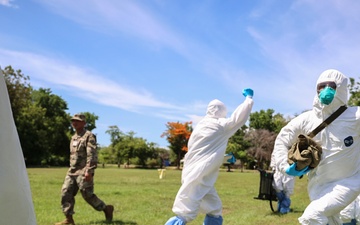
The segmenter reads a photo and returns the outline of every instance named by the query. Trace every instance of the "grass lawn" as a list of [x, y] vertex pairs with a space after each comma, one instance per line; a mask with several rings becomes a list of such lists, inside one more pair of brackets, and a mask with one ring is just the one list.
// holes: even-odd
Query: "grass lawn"
[[[76, 196], [75, 214], [74, 218], [76, 225], [104, 224], [121, 225], [164, 225], [167, 220], [174, 215], [171, 210], [175, 196], [180, 186], [181, 171], [169, 168], [167, 169], [165, 178], [159, 179], [158, 170], [142, 169], [127, 169], [108, 166], [104, 168], [97, 168], [95, 178], [95, 194], [106, 203], [114, 205], [115, 209], [113, 223], [106, 223], [103, 212], [97, 212], [83, 200], [80, 193]], [[298, 224], [297, 218], [301, 216], [303, 211], [309, 202], [306, 189], [307, 182], [305, 178], [296, 180], [295, 193], [292, 197], [292, 207], [293, 211], [285, 215], [280, 215], [271, 211], [268, 201], [253, 199], [258, 195], [260, 175], [258, 171], [246, 171], [242, 172], [235, 170], [228, 172], [222, 169], [216, 184], [216, 188], [223, 203], [223, 211], [224, 225], [287, 225]], [[64, 219], [60, 204], [60, 191], [67, 168], [28, 168], [28, 174], [31, 187], [34, 206], [38, 225], [50, 225]], [[205, 214], [199, 214], [196, 220], [192, 221], [189, 225], [202, 225]], [[273, 206], [276, 208], [276, 201]]]

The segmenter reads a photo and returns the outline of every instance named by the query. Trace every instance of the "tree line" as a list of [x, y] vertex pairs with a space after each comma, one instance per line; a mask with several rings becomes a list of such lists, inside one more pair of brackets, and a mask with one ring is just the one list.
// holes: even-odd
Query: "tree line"
[[[71, 116], [67, 111], [68, 109], [67, 102], [59, 96], [55, 94], [48, 88], [42, 88], [36, 89], [31, 86], [29, 76], [24, 75], [20, 69], [16, 70], [11, 66], [7, 66], [2, 71], [7, 87], [14, 120], [18, 133], [26, 165], [29, 166], [69, 166], [69, 147], [71, 137], [75, 132], [70, 123]], [[123, 133], [115, 124], [106, 131], [110, 136], [111, 143], [108, 147], [98, 146], [98, 150], [100, 163], [104, 164], [108, 163], [120, 165], [124, 163], [127, 165], [134, 164], [142, 166], [157, 166], [161, 158], [169, 158], [169, 154], [167, 150], [158, 147], [156, 143], [148, 142], [142, 138], [135, 136], [135, 132]], [[87, 121], [86, 128], [91, 131], [96, 128], [96, 122], [99, 118], [96, 114], [88, 112], [81, 112], [86, 115]]]
[[[69, 162], [69, 150], [70, 138], [75, 132], [70, 125], [71, 115], [66, 112], [68, 109], [67, 102], [59, 96], [52, 93], [49, 88], [34, 89], [30, 83], [30, 77], [23, 74], [21, 70], [14, 70], [10, 65], [2, 70], [6, 82], [13, 114], [25, 160], [27, 166], [67, 166]], [[158, 147], [156, 143], [150, 142], [143, 138], [135, 136], [136, 132], [132, 131], [125, 133], [116, 125], [110, 126], [106, 132], [110, 136], [111, 144], [107, 146], [98, 146], [99, 160], [100, 164], [114, 164], [127, 166], [131, 164], [147, 167], [158, 167], [167, 160], [179, 168], [181, 160], [187, 152], [187, 143], [193, 129], [191, 121], [182, 123], [178, 122], [167, 122], [161, 137], [166, 138], [169, 144], [169, 150]], [[236, 158], [240, 159], [242, 168], [267, 168], [270, 162], [271, 155], [276, 137], [282, 128], [295, 116], [287, 118], [271, 109], [251, 113], [248, 124], [239, 129], [229, 140], [226, 153], [232, 152]], [[360, 105], [360, 83], [349, 77], [349, 88], [350, 92], [349, 105]], [[96, 128], [97, 115], [89, 112], [83, 112], [87, 119], [87, 129], [92, 130]]]

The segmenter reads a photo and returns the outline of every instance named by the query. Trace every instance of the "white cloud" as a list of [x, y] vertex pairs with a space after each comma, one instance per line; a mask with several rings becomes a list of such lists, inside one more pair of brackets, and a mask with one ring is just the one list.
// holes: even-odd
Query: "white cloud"
[[127, 87], [123, 85], [120, 85], [108, 79], [104, 78], [96, 72], [86, 68], [82, 68], [76, 65], [73, 65], [67, 62], [61, 61], [44, 56], [26, 52], [19, 52], [0, 49], [0, 61], [4, 63], [6, 62], [16, 68], [21, 68], [22, 71], [26, 71], [26, 74], [30, 74], [32, 80], [37, 80], [50, 86], [54, 86], [60, 88], [72, 90], [77, 90], [71, 92], [80, 97], [89, 99], [89, 98], [98, 103], [124, 109], [130, 111], [138, 111], [142, 108], [155, 108], [177, 110], [181, 110], [181, 108], [171, 104], [157, 100], [152, 94], [145, 90], [141, 91], [133, 91], [140, 89], [137, 87]]
[[18, 6], [11, 3], [15, 0], [0, 0], [0, 5], [7, 6], [5, 7], [10, 7], [17, 8]]
[[[324, 69], [333, 68], [355, 77], [358, 67], [357, 59], [360, 55], [359, 45], [360, 33], [357, 28], [360, 18], [358, 11], [360, 2], [355, 1], [318, 1], [295, 1], [284, 4], [280, 7], [276, 6], [277, 1], [268, 1], [249, 13], [249, 19], [253, 21], [248, 23], [246, 38], [252, 37], [254, 45], [249, 48], [253, 52], [248, 52], [233, 44], [231, 51], [241, 53], [230, 56], [205, 41], [198, 39], [196, 34], [189, 34], [187, 30], [181, 32], [175, 25], [169, 23], [162, 13], [156, 13], [140, 1], [112, 1], [80, 0], [75, 4], [70, 0], [59, 1], [53, 0], [36, 0], [57, 14], [92, 30], [112, 35], [119, 35], [137, 39], [140, 44], [149, 43], [149, 48], [167, 48], [179, 54], [195, 66], [196, 70], [204, 72], [214, 80], [218, 80], [219, 88], [224, 88], [222, 84], [241, 94], [241, 88], [250, 87], [255, 90], [255, 100], [261, 101], [261, 108], [269, 108], [273, 105], [279, 107], [289, 107], [296, 104], [298, 109], [303, 110], [310, 106], [314, 95], [315, 80]], [[42, 81], [55, 84], [68, 89], [78, 88], [83, 91], [96, 102], [132, 111], [141, 111], [144, 107], [163, 109], [153, 114], [166, 118], [183, 118], [183, 112], [203, 114], [205, 112], [184, 107], [180, 107], [161, 101], [146, 89], [115, 84], [110, 80], [103, 79], [96, 71], [45, 57], [36, 55], [35, 60], [31, 62], [31, 66]], [[259, 52], [263, 54], [252, 61], [258, 60], [259, 65], [241, 65], [241, 59], [255, 55]], [[67, 84], [64, 79], [71, 75], [75, 76], [81, 80], [88, 80], [87, 87], [82, 87], [78, 80], [74, 80], [72, 84]], [[47, 76], [53, 73], [63, 77]], [[217, 32], [222, 33], [222, 29], [220, 25]], [[229, 41], [231, 36], [225, 32], [224, 36], [229, 36]], [[233, 29], [243, 29], [238, 26]], [[42, 61], [38, 66], [36, 61]], [[232, 40], [235, 44], [239, 40]], [[218, 45], [222, 47], [222, 40]], [[327, 2], [327, 8], [323, 6]], [[89, 89], [95, 90], [89, 93]]]
[[105, 78], [99, 73], [88, 68], [84, 68], [58, 59], [47, 56], [26, 52], [20, 52], [0, 49], [0, 62], [4, 63], [2, 67], [10, 65], [15, 69], [21, 69], [24, 74], [30, 76], [32, 86], [35, 82], [42, 85], [38, 87], [45, 87], [54, 90], [54, 88], [67, 90], [68, 94], [106, 106], [109, 106], [127, 111], [174, 121], [191, 121], [200, 116], [192, 115], [185, 115], [189, 112], [203, 114], [207, 106], [201, 103], [190, 104], [183, 106], [179, 106], [159, 100], [144, 88], [138, 87], [132, 87], [118, 84], [111, 80]]
[[55, 0], [36, 0], [54, 12], [94, 31], [99, 32], [104, 32], [110, 35], [123, 35], [136, 38], [144, 43], [151, 43], [148, 48], [167, 48], [180, 55], [213, 78], [215, 78], [220, 82], [234, 84], [230, 79], [229, 83], [226, 79], [228, 75], [233, 76], [237, 73], [223, 73], [228, 67], [230, 71], [238, 71], [237, 66], [234, 66], [219, 54], [213, 46], [209, 46], [203, 43], [203, 40], [196, 39], [195, 35], [189, 34], [185, 31], [180, 32], [174, 25], [167, 22], [167, 18], [163, 18], [149, 9], [140, 1], [103, 1], [99, 2], [95, 0], [79, 0], [76, 5], [70, 0], [66, 0], [59, 2]]
[[53, 0], [38, 0], [38, 2], [48, 7], [53, 11], [58, 14], [97, 32], [104, 32], [113, 35], [123, 35], [140, 39], [146, 42], [150, 42], [157, 45], [159, 47], [166, 47], [171, 49], [182, 55], [189, 55], [183, 42], [180, 35], [169, 27], [159, 18], [149, 10], [135, 1], [101, 1], [101, 2], [94, 0], [78, 0], [75, 5], [74, 2], [70, 0], [59, 1]]
[[[316, 80], [322, 71], [332, 68], [340, 70], [349, 76], [356, 76], [360, 68], [357, 60], [360, 56], [360, 46], [358, 43], [360, 36], [360, 30], [357, 28], [360, 20], [360, 14], [356, 12], [360, 9], [360, 3], [357, 1], [335, 1], [295, 1], [293, 5], [276, 14], [267, 15], [268, 12], [260, 10], [256, 11], [256, 17], [257, 23], [250, 24], [247, 30], [259, 47], [267, 64], [271, 68], [269, 71], [263, 70], [267, 73], [266, 86], [262, 85], [263, 94], [267, 92], [273, 100], [270, 100], [276, 105], [281, 105], [276, 99], [281, 99], [283, 107], [291, 103], [291, 99], [304, 109], [308, 102], [312, 102]], [[274, 83], [271, 78], [276, 78]]]

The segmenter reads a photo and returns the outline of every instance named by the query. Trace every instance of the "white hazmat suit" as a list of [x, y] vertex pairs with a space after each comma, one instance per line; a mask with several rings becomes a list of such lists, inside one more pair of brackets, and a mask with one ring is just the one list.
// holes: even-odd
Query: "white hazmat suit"
[[[243, 126], [248, 119], [253, 105], [252, 95], [253, 93], [251, 89], [251, 96], [247, 95], [245, 101], [240, 105], [236, 109], [229, 118], [226, 118], [227, 111], [225, 105], [220, 101], [215, 99], [209, 103], [205, 117], [196, 125], [190, 137], [188, 144], [188, 151], [185, 156], [184, 161], [184, 165], [182, 173], [182, 185], [177, 194], [173, 207], [173, 211], [183, 222], [178, 222], [169, 220], [166, 224], [185, 224], [195, 219], [199, 211], [206, 213], [204, 225], [211, 224], [222, 224], [222, 203], [214, 187], [216, 181], [219, 173], [219, 168], [222, 164], [228, 140], [237, 130]], [[207, 221], [216, 220], [216, 217], [218, 222], [206, 222]]]
[[[360, 107], [349, 107], [336, 119], [313, 138], [317, 142], [322, 146], [322, 154], [320, 164], [308, 173], [308, 192], [311, 203], [306, 208], [303, 214], [299, 219], [300, 224], [313, 225], [327, 225], [342, 224], [340, 217], [340, 211], [356, 199], [360, 192]], [[337, 70], [326, 70], [320, 76], [317, 81], [317, 85], [326, 82], [335, 82], [336, 86], [336, 92], [333, 100], [327, 105], [321, 103], [317, 94], [313, 102], [313, 109], [301, 114], [288, 123], [280, 132], [275, 142], [274, 150], [275, 164], [283, 174], [289, 166], [287, 161], [288, 157], [288, 150], [296, 140], [299, 134], [308, 134], [324, 120], [327, 118], [341, 106], [347, 104], [348, 98], [347, 77]]]

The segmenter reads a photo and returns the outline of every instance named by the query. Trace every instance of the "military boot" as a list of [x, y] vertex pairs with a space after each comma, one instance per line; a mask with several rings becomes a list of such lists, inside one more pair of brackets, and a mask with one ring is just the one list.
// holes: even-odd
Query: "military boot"
[[103, 211], [104, 211], [106, 219], [108, 222], [111, 222], [113, 218], [113, 214], [114, 208], [112, 205], [107, 205]]
[[72, 215], [68, 215], [64, 221], [56, 223], [55, 225], [75, 225], [75, 223], [73, 219]]

